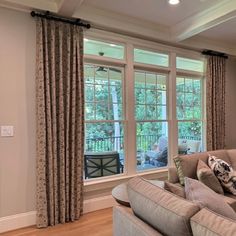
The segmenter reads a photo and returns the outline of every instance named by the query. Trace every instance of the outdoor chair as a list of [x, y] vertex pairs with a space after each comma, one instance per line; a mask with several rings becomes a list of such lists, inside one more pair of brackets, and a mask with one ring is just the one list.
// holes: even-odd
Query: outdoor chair
[[107, 176], [121, 173], [123, 171], [123, 167], [120, 162], [119, 153], [117, 152], [86, 152], [84, 156], [85, 166], [85, 178], [93, 178]]

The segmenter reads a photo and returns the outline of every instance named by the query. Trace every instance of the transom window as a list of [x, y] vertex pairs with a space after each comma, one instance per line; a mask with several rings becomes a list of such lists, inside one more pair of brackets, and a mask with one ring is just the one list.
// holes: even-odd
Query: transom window
[[125, 56], [124, 50], [124, 46], [122, 45], [111, 43], [100, 41], [84, 38], [84, 53], [87, 55], [92, 55], [100, 57], [105, 57], [117, 59], [124, 59], [124, 54]]
[[167, 54], [154, 52], [141, 49], [135, 48], [134, 51], [134, 61], [140, 63], [148, 64], [152, 65], [156, 65], [166, 67], [170, 66], [169, 65], [169, 55]]

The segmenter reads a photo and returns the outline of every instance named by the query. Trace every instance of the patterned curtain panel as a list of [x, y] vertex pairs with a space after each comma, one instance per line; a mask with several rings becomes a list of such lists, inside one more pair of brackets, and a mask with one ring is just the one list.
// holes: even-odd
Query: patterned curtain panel
[[226, 59], [222, 57], [214, 56], [208, 56], [207, 67], [207, 83], [206, 90], [207, 96], [206, 94], [207, 116], [207, 151], [213, 150], [222, 149], [225, 147], [225, 75]]
[[36, 80], [37, 120], [37, 227], [45, 227], [76, 220], [81, 216], [83, 200], [82, 197], [83, 182], [84, 124], [84, 96], [83, 73], [83, 33], [81, 28], [77, 26], [39, 18], [37, 20], [37, 57]]

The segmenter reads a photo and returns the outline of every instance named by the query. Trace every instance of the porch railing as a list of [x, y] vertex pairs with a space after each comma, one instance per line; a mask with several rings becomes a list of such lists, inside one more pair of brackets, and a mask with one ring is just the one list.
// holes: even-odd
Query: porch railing
[[[123, 150], [124, 148], [124, 137], [122, 136], [118, 136], [116, 137], [112, 137], [94, 138], [86, 139], [85, 144], [85, 150], [88, 151], [98, 152], [107, 151], [111, 151], [115, 150], [119, 152]], [[155, 135], [140, 135], [136, 136], [136, 140], [138, 149], [145, 150], [150, 150], [154, 144], [157, 144], [159, 139], [162, 135], [163, 134], [159, 134]], [[201, 137], [197, 136], [181, 136], [183, 137], [179, 137], [179, 139], [193, 140], [197, 141], [201, 141]]]

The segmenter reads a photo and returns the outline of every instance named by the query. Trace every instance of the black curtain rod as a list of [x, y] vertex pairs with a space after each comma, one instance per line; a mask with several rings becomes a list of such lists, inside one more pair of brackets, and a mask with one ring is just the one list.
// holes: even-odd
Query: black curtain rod
[[228, 59], [228, 56], [224, 53], [219, 52], [210, 50], [206, 50], [202, 51], [203, 56], [204, 55], [213, 56], [217, 56], [222, 57]]
[[33, 11], [31, 13], [32, 18], [33, 17], [37, 17], [46, 18], [46, 19], [58, 21], [67, 23], [80, 26], [84, 27], [88, 29], [91, 28], [91, 25], [87, 23], [82, 22], [81, 19], [77, 19], [67, 18], [59, 16], [52, 14], [48, 11], [47, 11], [44, 13], [40, 13]]

